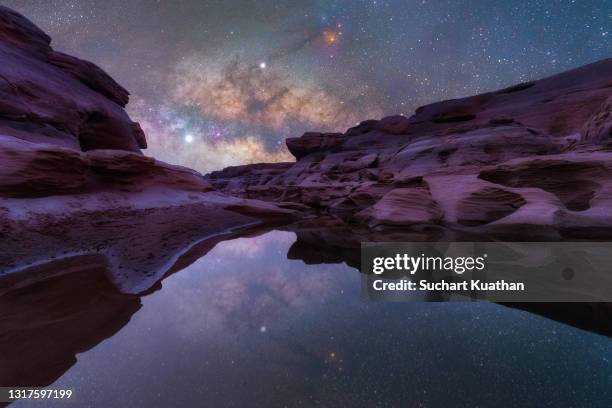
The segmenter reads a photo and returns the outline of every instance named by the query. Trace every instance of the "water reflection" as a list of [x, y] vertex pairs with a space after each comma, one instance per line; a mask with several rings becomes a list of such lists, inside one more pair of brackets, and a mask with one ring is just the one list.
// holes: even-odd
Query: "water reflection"
[[[297, 237], [291, 232], [274, 231], [260, 236], [221, 242], [205, 256], [163, 281], [163, 288], [141, 298], [115, 296], [98, 287], [83, 298], [126, 299], [120, 308], [128, 314], [114, 313], [120, 323], [131, 314], [131, 321], [121, 328], [113, 324], [114, 335], [96, 333], [100, 344], [77, 356], [78, 361], [53, 383], [53, 387], [74, 388], [80, 405], [145, 407], [158, 406], [417, 406], [436, 407], [459, 406], [571, 406], [612, 407], [612, 343], [609, 338], [579, 330], [528, 313], [492, 304], [460, 303], [449, 304], [367, 303], [360, 299], [360, 275], [345, 263], [307, 265], [300, 260], [288, 260], [287, 254]], [[60, 328], [50, 344], [60, 345], [69, 338], [85, 338], [96, 330], [68, 332], [60, 339]], [[69, 294], [60, 292], [48, 299], [69, 298]], [[74, 346], [73, 351], [84, 351], [88, 345]], [[77, 304], [85, 317], [90, 313]]]

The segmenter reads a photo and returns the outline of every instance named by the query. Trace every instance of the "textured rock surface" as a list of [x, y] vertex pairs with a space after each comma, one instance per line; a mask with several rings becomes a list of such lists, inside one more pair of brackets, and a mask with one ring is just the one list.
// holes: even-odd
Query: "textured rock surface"
[[212, 186], [198, 173], [189, 169], [164, 163], [141, 154], [140, 149], [146, 147], [146, 139], [140, 126], [129, 118], [123, 108], [128, 103], [128, 92], [94, 64], [54, 51], [50, 46], [50, 38], [21, 15], [0, 5], [0, 281], [38, 264], [70, 256], [102, 256], [117, 287], [130, 292], [145, 290], [162, 277], [176, 256], [207, 236], [226, 233], [227, 229], [247, 226], [262, 220], [294, 218], [301, 208], [293, 204], [286, 205], [226, 196], [212, 191]]
[[0, 6], [0, 90], [0, 133], [29, 141], [55, 144], [80, 150], [105, 149], [122, 149], [136, 151], [146, 146], [139, 127], [128, 116], [123, 108], [128, 102], [128, 92], [96, 65], [53, 50], [50, 45], [51, 40], [47, 35], [18, 13]]
[[582, 140], [586, 142], [595, 144], [608, 145], [612, 144], [612, 97], [609, 97], [591, 116], [582, 129]]
[[387, 193], [378, 201], [358, 214], [362, 219], [363, 217], [370, 227], [387, 226], [406, 226], [422, 224], [436, 224], [442, 219], [443, 215], [441, 210], [435, 201], [433, 201], [427, 188], [396, 188]]
[[471, 97], [441, 102], [419, 108], [412, 117], [393, 116], [378, 120], [367, 120], [342, 134], [307, 133], [301, 138], [288, 139], [288, 147], [298, 160], [294, 163], [249, 165], [211, 173], [207, 178], [214, 187], [226, 192], [252, 198], [303, 203], [320, 213], [332, 214], [349, 223], [365, 222], [372, 228], [419, 228], [428, 224], [469, 234], [485, 234], [519, 239], [529, 233], [530, 238], [560, 239], [576, 236], [612, 236], [612, 175], [612, 151], [607, 147], [611, 139], [612, 59], [607, 59], [547, 78]]

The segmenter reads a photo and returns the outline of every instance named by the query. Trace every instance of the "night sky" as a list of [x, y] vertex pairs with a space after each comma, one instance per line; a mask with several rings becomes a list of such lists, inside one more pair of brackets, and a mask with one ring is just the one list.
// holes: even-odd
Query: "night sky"
[[417, 106], [440, 100], [470, 95], [549, 75], [612, 55], [612, 1], [358, 1], [234, 1], [132, 1], [116, 0], [50, 1], [9, 0], [1, 3], [20, 11], [52, 36], [54, 48], [99, 64], [132, 93], [129, 113], [144, 126], [151, 147], [146, 154], [206, 171], [233, 164], [290, 159], [282, 140], [309, 130], [343, 130], [362, 120], [400, 113], [410, 115]]

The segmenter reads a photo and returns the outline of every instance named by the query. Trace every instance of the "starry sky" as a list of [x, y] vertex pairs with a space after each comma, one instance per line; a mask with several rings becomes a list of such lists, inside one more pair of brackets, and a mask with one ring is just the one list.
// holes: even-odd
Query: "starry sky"
[[205, 172], [229, 165], [291, 159], [284, 146], [284, 138], [298, 136], [307, 130], [342, 131], [362, 120], [396, 114], [410, 115], [416, 107], [439, 100], [466, 96], [553, 74], [612, 55], [612, 0], [554, 1], [311, 0], [297, 1], [265, 0], [173, 0], [8, 0], [1, 3], [20, 11], [52, 36], [54, 48], [97, 63], [132, 93], [128, 113], [144, 127], [150, 146], [146, 153], [169, 162], [190, 166]]

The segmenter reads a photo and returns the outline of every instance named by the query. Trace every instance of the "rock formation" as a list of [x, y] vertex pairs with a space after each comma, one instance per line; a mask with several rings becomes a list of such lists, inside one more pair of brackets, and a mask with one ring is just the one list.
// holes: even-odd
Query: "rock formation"
[[365, 224], [374, 229], [437, 227], [483, 239], [494, 237], [523, 240], [527, 230], [529, 239], [564, 239], [578, 236], [592, 238], [612, 236], [612, 135], [612, 58], [546, 78], [471, 97], [440, 102], [418, 108], [412, 117], [393, 116], [377, 120], [367, 120], [343, 133], [306, 133], [302, 137], [287, 139], [287, 148], [297, 158], [295, 163], [262, 164], [232, 167], [209, 174], [207, 178], [215, 188], [232, 195], [275, 201], [291, 201], [308, 205], [316, 214], [330, 214], [349, 223]]
[[146, 138], [138, 124], [130, 119], [124, 109], [129, 99], [129, 93], [96, 65], [53, 50], [48, 36], [24, 17], [8, 8], [0, 7], [0, 280], [27, 270], [42, 263], [89, 255], [102, 257], [115, 286], [126, 292], [139, 292], [147, 289], [167, 273], [176, 258], [202, 239], [225, 234], [232, 229], [251, 225], [263, 218], [285, 218], [297, 213], [295, 209], [264, 202], [226, 196], [217, 192], [199, 173], [183, 167], [167, 164], [143, 155], [140, 149], [146, 148]]
[[4, 135], [36, 143], [44, 143], [86, 151], [96, 149], [121, 149], [133, 151], [146, 147], [144, 135], [138, 124], [131, 121], [123, 108], [128, 102], [128, 92], [94, 64], [54, 51], [50, 45], [51, 39], [43, 32], [22, 16], [8, 8], [0, 7], [0, 57], [2, 61], [0, 68], [0, 131]]

